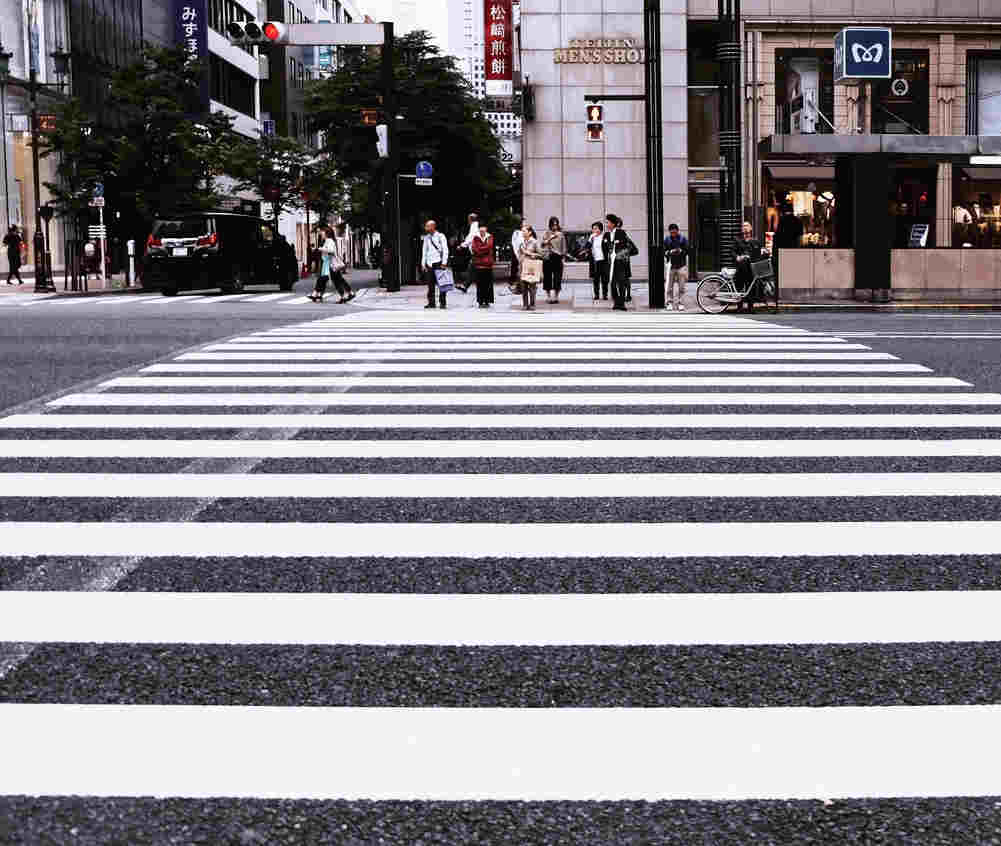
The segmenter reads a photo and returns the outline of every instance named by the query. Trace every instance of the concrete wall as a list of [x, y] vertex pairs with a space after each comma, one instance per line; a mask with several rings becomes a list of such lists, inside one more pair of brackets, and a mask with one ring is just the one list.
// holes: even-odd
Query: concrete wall
[[[552, 214], [560, 218], [565, 230], [588, 230], [592, 222], [611, 212], [619, 215], [641, 253], [633, 260], [634, 276], [644, 277], [648, 270], [646, 216], [644, 111], [642, 102], [605, 103], [605, 140], [598, 144], [585, 138], [585, 94], [643, 94], [644, 79], [643, 64], [555, 64], [552, 51], [577, 38], [633, 38], [643, 43], [643, 0], [523, 0], [521, 23], [521, 66], [535, 88], [536, 121], [524, 124], [524, 215], [538, 231]], [[685, 0], [663, 0], [662, 11], [663, 150], [665, 226], [674, 219], [684, 224], [688, 220], [687, 135], [687, 90]]]

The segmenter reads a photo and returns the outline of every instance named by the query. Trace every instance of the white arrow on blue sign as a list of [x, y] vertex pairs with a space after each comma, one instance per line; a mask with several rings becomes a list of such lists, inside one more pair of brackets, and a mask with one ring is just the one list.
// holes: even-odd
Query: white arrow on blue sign
[[416, 167], [416, 177], [419, 179], [431, 179], [433, 176], [433, 168], [431, 163], [426, 161], [420, 161]]
[[93, 188], [93, 197], [98, 198], [104, 196], [104, 188], [103, 183], [96, 183]]

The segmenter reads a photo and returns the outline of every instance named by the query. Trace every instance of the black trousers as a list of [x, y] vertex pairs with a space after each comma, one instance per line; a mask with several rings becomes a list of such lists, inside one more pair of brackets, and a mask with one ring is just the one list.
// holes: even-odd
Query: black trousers
[[472, 271], [476, 286], [477, 300], [478, 304], [489, 304], [494, 302], [494, 295], [493, 272], [493, 268], [474, 268]]
[[428, 305], [434, 309], [437, 293], [440, 308], [446, 308], [446, 294], [438, 289], [435, 273], [435, 269], [440, 269], [443, 265], [437, 264], [430, 269], [424, 270], [428, 287]]
[[546, 292], [550, 291], [559, 292], [561, 288], [564, 269], [564, 262], [562, 256], [555, 255], [543, 261], [543, 287]]
[[594, 295], [594, 299], [601, 297], [608, 300], [609, 289], [608, 268], [608, 264], [607, 260], [602, 260], [594, 263], [594, 275], [592, 279]]
[[330, 276], [333, 285], [338, 294], [342, 297], [352, 292], [351, 287], [341, 272], [332, 272]]
[[20, 276], [19, 270], [20, 264], [20, 258], [18, 255], [17, 259], [8, 256], [9, 271], [7, 277], [7, 281], [10, 282], [12, 276], [15, 276], [19, 281], [23, 281]]
[[629, 294], [629, 280], [625, 275], [625, 268], [618, 262], [616, 261], [611, 280], [611, 293], [615, 306], [624, 306]]

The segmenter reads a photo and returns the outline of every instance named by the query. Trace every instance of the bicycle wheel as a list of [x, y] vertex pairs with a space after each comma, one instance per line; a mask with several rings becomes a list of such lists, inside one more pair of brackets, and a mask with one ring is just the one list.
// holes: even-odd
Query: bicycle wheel
[[700, 281], [696, 293], [696, 301], [703, 312], [710, 314], [721, 314], [731, 305], [718, 299], [719, 293], [735, 293], [732, 281], [714, 273]]

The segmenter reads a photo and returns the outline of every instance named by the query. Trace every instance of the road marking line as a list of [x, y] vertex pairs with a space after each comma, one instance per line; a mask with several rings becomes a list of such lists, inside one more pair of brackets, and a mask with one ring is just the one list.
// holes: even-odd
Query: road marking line
[[631, 377], [543, 376], [510, 377], [498, 376], [484, 377], [444, 374], [430, 377], [396, 377], [378, 376], [371, 378], [352, 375], [306, 376], [143, 376], [115, 378], [101, 384], [101, 388], [138, 387], [328, 387], [428, 387], [442, 389], [457, 387], [523, 387], [527, 389], [543, 387], [598, 387], [619, 388], [642, 387], [869, 387], [949, 388], [954, 387], [973, 387], [970, 383], [950, 377], [921, 376], [915, 377], [874, 376], [848, 377], [829, 376], [821, 377], [778, 376], [772, 377], [702, 377], [698, 376], [662, 377], [639, 374]]
[[91, 592], [1, 591], [0, 596], [0, 642], [45, 643], [344, 645], [475, 645], [479, 646], [638, 645], [765, 645], [874, 643], [1001, 642], [1001, 591], [929, 591], [757, 594], [474, 595]]
[[713, 523], [521, 524], [372, 523], [46, 522], [0, 522], [4, 556], [150, 556], [197, 558], [216, 557], [335, 558], [370, 557], [502, 559], [598, 558], [764, 557], [1001, 555], [1001, 521], [886, 522]]
[[523, 371], [527, 373], [560, 372], [573, 372], [575, 368], [595, 373], [606, 372], [614, 373], [637, 372], [643, 373], [676, 372], [752, 373], [771, 372], [802, 373], [932, 373], [932, 369], [918, 364], [896, 363], [784, 363], [780, 362], [740, 363], [720, 362], [686, 363], [590, 362], [575, 364], [564, 362], [478, 362], [474, 364], [426, 362], [345, 362], [335, 363], [313, 362], [240, 362], [197, 359], [186, 363], [168, 363], [151, 365], [139, 371], [146, 373], [238, 372], [333, 373], [363, 372], [368, 373], [453, 373], [473, 367], [478, 373]]
[[249, 474], [121, 473], [0, 473], [0, 497], [95, 498], [329, 499], [346, 498], [426, 499], [625, 498], [820, 498], [1001, 496], [1001, 473], [781, 473], [769, 474], [753, 473], [485, 474]]
[[[0, 458], [260, 458], [265, 459], [306, 458], [325, 459], [400, 458], [485, 459], [489, 458], [566, 459], [610, 458], [747, 458], [749, 449], [747, 440], [558, 440], [536, 441], [495, 440], [343, 440], [268, 441], [258, 440], [185, 440], [97, 439], [17, 440], [0, 440]], [[753, 454], [755, 458], [816, 457], [925, 457], [930, 458], [1001, 457], [1001, 439], [937, 440], [886, 439], [818, 440], [753, 440]]]
[[206, 346], [207, 351], [234, 351], [337, 352], [346, 351], [357, 357], [367, 354], [378, 356], [388, 349], [394, 349], [400, 357], [409, 357], [416, 351], [422, 358], [430, 354], [438, 358], [531, 358], [543, 356], [549, 358], [672, 358], [720, 357], [745, 358], [772, 353], [771, 358], [851, 358], [897, 360], [896, 356], [873, 352], [863, 345], [733, 343], [729, 344], [693, 343], [674, 344], [598, 343], [553, 344], [543, 342], [492, 344], [395, 344], [388, 341], [380, 343], [315, 343], [308, 341], [284, 341], [274, 344], [260, 344], [251, 339], [237, 339], [231, 342]]
[[737, 360], [760, 361], [780, 360], [793, 361], [898, 361], [897, 357], [888, 353], [866, 352], [812, 352], [800, 353], [780, 351], [772, 352], [660, 352], [652, 353], [627, 351], [542, 352], [522, 351], [500, 352], [413, 352], [398, 346], [394, 349], [389, 346], [358, 352], [271, 351], [269, 346], [251, 348], [237, 344], [231, 345], [220, 344], [204, 347], [204, 352], [185, 353], [174, 358], [179, 361], [215, 361], [238, 360], [287, 361], [320, 361], [324, 360], [347, 361], [387, 360], [428, 361], [491, 361], [508, 360], [541, 361], [589, 361], [599, 359], [604, 362], [620, 360], [657, 361], [685, 360], [698, 361], [724, 361]]
[[281, 292], [277, 293], [253, 295], [254, 302], [273, 302], [285, 299], [290, 299], [295, 296], [287, 292]]
[[1001, 394], [941, 393], [908, 394], [826, 393], [677, 393], [663, 394], [641, 393], [602, 394], [582, 393], [441, 393], [84, 393], [67, 395], [47, 403], [48, 407], [166, 407], [341, 406], [496, 406], [500, 407], [521, 406], [688, 406], [705, 405], [716, 406], [739, 405], [772, 406], [1001, 406]]
[[589, 341], [570, 343], [553, 343], [542, 340], [529, 340], [518, 342], [508, 339], [506, 343], [488, 344], [471, 341], [464, 343], [407, 343], [402, 346], [389, 340], [370, 343], [361, 340], [353, 342], [315, 342], [310, 339], [284, 338], [278, 343], [261, 343], [260, 337], [244, 337], [227, 341], [227, 349], [278, 350], [381, 350], [390, 347], [406, 352], [411, 350], [508, 351], [514, 349], [528, 349], [541, 351], [560, 350], [587, 351], [591, 350], [650, 351], [677, 350], [720, 350], [837, 351], [868, 351], [872, 348], [861, 344], [837, 343], [761, 343], [756, 339], [740, 339], [728, 343], [689, 341], [678, 343], [651, 343], [632, 341]]

